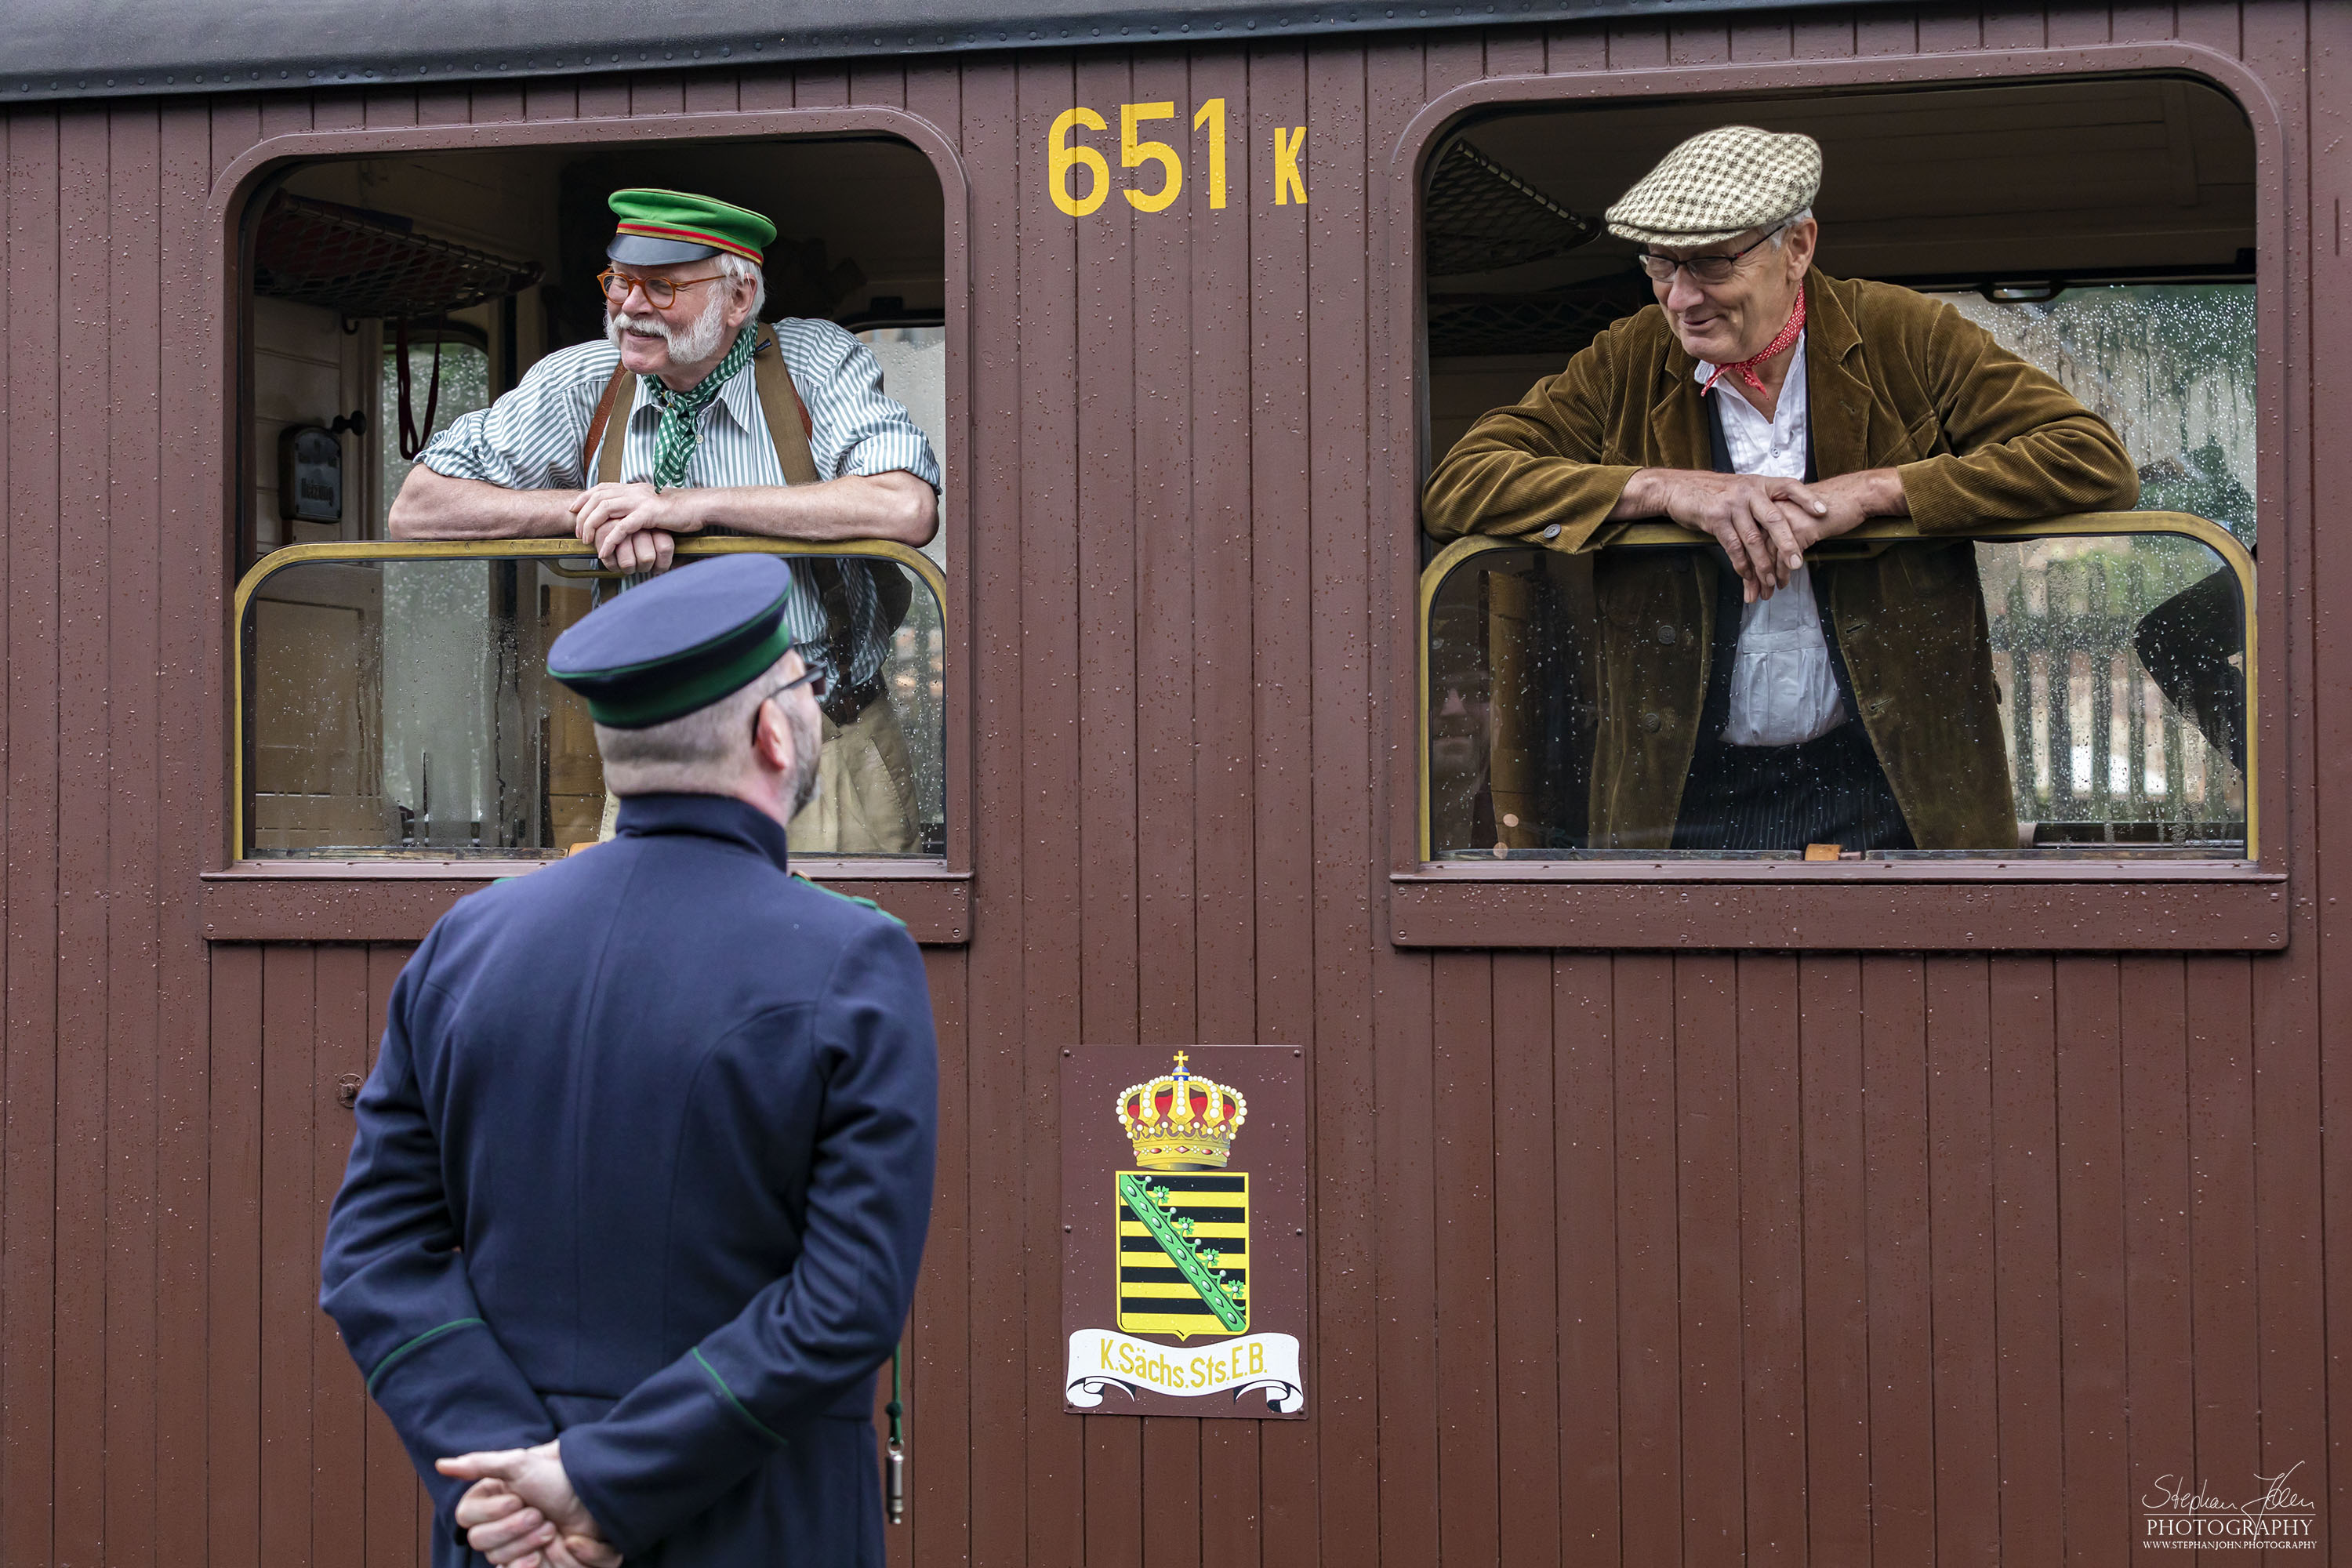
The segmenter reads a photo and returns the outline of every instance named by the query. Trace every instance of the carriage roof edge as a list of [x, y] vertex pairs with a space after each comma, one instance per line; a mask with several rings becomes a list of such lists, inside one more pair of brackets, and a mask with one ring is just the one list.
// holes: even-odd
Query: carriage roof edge
[[1015, 5], [956, 0], [803, 0], [787, 14], [751, 0], [708, 0], [689, 11], [634, 12], [572, 0], [510, 9], [444, 1], [386, 7], [377, 0], [258, 0], [241, 5], [136, 0], [94, 8], [82, 0], [21, 0], [0, 17], [0, 107], [62, 100], [478, 81], [887, 56], [919, 57], [1027, 49], [1215, 43], [1340, 33], [1559, 23], [1625, 17], [1877, 5], [1898, 0], [1317, 0], [1295, 5], [1237, 0], [1188, 6], [1108, 0], [1022, 0]]

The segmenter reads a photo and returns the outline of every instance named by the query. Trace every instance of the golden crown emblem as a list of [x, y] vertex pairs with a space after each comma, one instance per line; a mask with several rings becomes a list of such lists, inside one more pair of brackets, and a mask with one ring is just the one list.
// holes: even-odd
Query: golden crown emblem
[[1245, 1099], [1238, 1090], [1190, 1074], [1184, 1051], [1174, 1053], [1172, 1072], [1123, 1091], [1118, 1100], [1118, 1117], [1132, 1144], [1137, 1166], [1153, 1170], [1222, 1169], [1229, 1159], [1232, 1143], [1246, 1115]]

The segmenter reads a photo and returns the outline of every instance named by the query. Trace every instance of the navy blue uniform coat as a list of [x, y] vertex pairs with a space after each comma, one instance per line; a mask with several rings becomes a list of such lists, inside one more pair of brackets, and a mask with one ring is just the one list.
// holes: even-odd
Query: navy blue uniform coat
[[321, 1299], [439, 1509], [436, 1565], [474, 1563], [450, 1518], [466, 1485], [434, 1473], [435, 1458], [562, 1439], [562, 1458], [585, 1506], [630, 1560], [660, 1564], [881, 1564], [883, 1561], [872, 1380], [908, 1314], [932, 1194], [937, 1094], [936, 1043], [919, 950], [891, 918], [787, 876], [784, 830], [747, 804], [711, 795], [629, 798], [612, 843], [467, 898], [438, 922], [397, 981], [379, 1059], [357, 1104], [358, 1135], [325, 1237]]

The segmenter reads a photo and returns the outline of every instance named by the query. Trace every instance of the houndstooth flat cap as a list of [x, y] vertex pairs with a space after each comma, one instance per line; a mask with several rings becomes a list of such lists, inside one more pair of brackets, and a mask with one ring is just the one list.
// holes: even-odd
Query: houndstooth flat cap
[[1608, 227], [1616, 236], [1638, 242], [1679, 247], [1717, 243], [1777, 222], [1811, 205], [1818, 192], [1823, 169], [1820, 145], [1801, 133], [1774, 133], [1747, 125], [1720, 127], [1684, 141], [1605, 213]]

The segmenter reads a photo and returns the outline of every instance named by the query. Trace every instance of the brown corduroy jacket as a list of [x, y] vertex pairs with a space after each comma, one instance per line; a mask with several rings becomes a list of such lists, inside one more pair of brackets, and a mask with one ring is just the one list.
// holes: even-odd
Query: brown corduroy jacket
[[[1896, 468], [1915, 525], [1925, 535], [2134, 505], [2136, 470], [2116, 433], [2042, 371], [2013, 355], [1950, 306], [1894, 285], [1832, 279], [1816, 269], [1807, 276], [1806, 363], [1811, 440], [1819, 476]], [[1825, 623], [1848, 668], [1854, 704], [1919, 848], [2013, 848], [2017, 828], [1974, 549], [1958, 538], [1819, 561], [1813, 576]], [[1638, 468], [1711, 468], [1708, 419], [1689, 357], [1654, 305], [1611, 327], [1517, 405], [1486, 414], [1440, 462], [1423, 495], [1423, 524], [1439, 538], [1486, 532], [1578, 553], [1601, 550], [1625, 527], [1606, 518]], [[1661, 848], [1670, 844], [1696, 746], [1709, 670], [1717, 569], [1712, 549], [1612, 552], [1596, 561], [1599, 722], [1592, 772], [1590, 841], [1594, 847]]]

